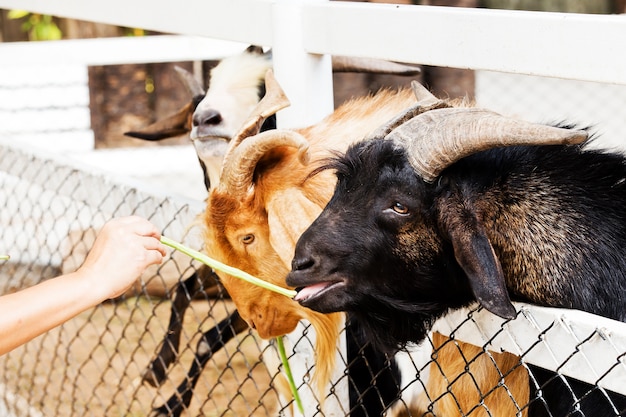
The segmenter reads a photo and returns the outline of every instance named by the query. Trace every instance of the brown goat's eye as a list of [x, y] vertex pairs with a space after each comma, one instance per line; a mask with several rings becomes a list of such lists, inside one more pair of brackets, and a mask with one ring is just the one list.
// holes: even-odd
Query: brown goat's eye
[[246, 234], [248, 235], [244, 235], [241, 240], [243, 244], [250, 244], [255, 240], [255, 236], [252, 234]]
[[395, 212], [399, 214], [404, 215], [409, 213], [409, 208], [404, 205], [398, 202], [396, 202], [392, 205], [391, 209]]

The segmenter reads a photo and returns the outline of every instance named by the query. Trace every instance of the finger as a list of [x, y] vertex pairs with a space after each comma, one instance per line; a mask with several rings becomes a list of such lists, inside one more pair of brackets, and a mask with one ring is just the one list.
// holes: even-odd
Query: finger
[[167, 252], [165, 246], [158, 239], [153, 237], [145, 236], [146, 237], [141, 237], [142, 244], [145, 249], [158, 251], [163, 257], [166, 256]]
[[120, 222], [118, 223], [127, 229], [141, 236], [150, 236], [156, 238], [160, 240], [161, 234], [157, 227], [149, 221], [141, 217], [133, 215], [134, 216], [128, 216], [115, 219]]
[[163, 255], [160, 251], [156, 250], [149, 250], [147, 254], [147, 261], [149, 265], [162, 263], [163, 259]]

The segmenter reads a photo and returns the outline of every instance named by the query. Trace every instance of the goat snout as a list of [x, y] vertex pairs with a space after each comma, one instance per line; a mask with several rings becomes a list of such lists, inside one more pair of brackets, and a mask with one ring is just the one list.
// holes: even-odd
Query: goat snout
[[192, 123], [194, 127], [210, 126], [214, 126], [220, 124], [223, 120], [222, 116], [218, 110], [212, 109], [208, 109], [200, 112], [196, 112], [193, 116]]
[[323, 313], [327, 313], [341, 311], [341, 307], [344, 303], [346, 284], [344, 277], [339, 273], [336, 268], [327, 268], [331, 263], [324, 263], [314, 256], [305, 254], [297, 255], [292, 261], [292, 270], [288, 275], [286, 281], [287, 285], [297, 288], [298, 293], [293, 299], [302, 305]]
[[315, 266], [316, 262], [312, 257], [308, 256], [299, 256], [301, 257], [296, 256], [292, 261], [291, 266], [293, 271], [301, 271], [311, 269]]

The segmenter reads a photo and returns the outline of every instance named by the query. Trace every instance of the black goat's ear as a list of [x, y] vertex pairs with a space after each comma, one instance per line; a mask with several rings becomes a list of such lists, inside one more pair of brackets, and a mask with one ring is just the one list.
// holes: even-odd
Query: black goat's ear
[[470, 221], [466, 215], [465, 221], [452, 227], [448, 231], [451, 238], [454, 250], [455, 258], [466, 274], [475, 297], [482, 306], [491, 312], [503, 318], [512, 319], [516, 317], [516, 311], [509, 297], [500, 263], [482, 225], [472, 214]]

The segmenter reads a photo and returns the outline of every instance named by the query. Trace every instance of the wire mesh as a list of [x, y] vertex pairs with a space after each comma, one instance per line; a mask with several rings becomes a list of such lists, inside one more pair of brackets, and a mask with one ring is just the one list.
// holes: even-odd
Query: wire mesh
[[[18, 411], [19, 403], [26, 402], [29, 409], [41, 411], [45, 415], [148, 415], [151, 409], [159, 407], [174, 392], [175, 384], [183, 380], [194, 359], [195, 347], [203, 332], [234, 311], [231, 301], [220, 297], [209, 298], [188, 293], [193, 307], [185, 312], [180, 351], [163, 385], [157, 389], [141, 383], [141, 377], [167, 330], [170, 302], [166, 296], [179, 279], [193, 274], [198, 266], [174, 252], [160, 267], [149, 269], [133, 289], [115, 301], [102, 304], [1, 358], [3, 398], [7, 408], [16, 415], [31, 415]], [[0, 252], [10, 254], [12, 258], [0, 266], [2, 293], [12, 292], [73, 269], [82, 262], [100, 226], [112, 217], [135, 214], [148, 218], [162, 229], [162, 233], [192, 246], [199, 245], [198, 228], [192, 225], [198, 208], [166, 197], [149, 195], [100, 175], [86, 173], [52, 159], [41, 158], [24, 151], [3, 147], [0, 153], [0, 197], [2, 233]], [[278, 405], [277, 395], [271, 387], [274, 374], [269, 372], [260, 358], [268, 347], [247, 330], [237, 335], [234, 342], [226, 346], [205, 365], [204, 377], [196, 386], [188, 414], [272, 415]]]
[[[149, 268], [130, 292], [114, 301], [104, 303], [0, 358], [0, 416], [197, 416], [260, 416], [291, 415], [293, 404], [286, 390], [273, 343], [261, 340], [237, 319], [235, 307], [208, 272], [192, 261], [174, 251], [161, 266]], [[338, 398], [339, 409], [326, 415], [375, 416], [383, 411], [389, 416], [569, 416], [626, 415], [626, 325], [587, 314], [518, 305], [518, 319], [504, 322], [476, 307], [456, 312], [439, 321], [429, 340], [392, 356], [371, 351], [371, 346], [346, 329], [343, 336], [349, 340], [347, 352], [340, 353], [344, 376], [330, 384], [328, 396]], [[201, 228], [195, 221], [203, 205], [136, 186], [123, 179], [88, 170], [56, 156], [0, 144], [0, 253], [11, 254], [11, 261], [0, 263], [0, 293], [10, 293], [79, 267], [94, 240], [97, 230], [111, 217], [134, 214], [150, 219], [165, 235], [192, 247], [202, 247]], [[476, 95], [478, 105], [537, 121], [560, 118], [598, 126], [602, 146], [623, 147], [625, 87], [482, 72], [477, 72]], [[307, 384], [314, 365], [310, 365], [304, 379], [295, 382], [300, 390], [313, 390], [304, 415], [323, 416], [321, 402], [327, 394], [316, 392]], [[311, 330], [305, 324], [289, 347], [291, 360], [297, 360], [296, 351], [313, 349]], [[349, 401], [338, 391], [347, 380]], [[163, 348], [171, 352], [171, 364], [163, 358]], [[179, 341], [167, 338], [179, 329]]]
[[[203, 268], [175, 252], [161, 266], [149, 269], [133, 289], [119, 299], [102, 304], [0, 358], [0, 402], [10, 416], [243, 415], [251, 416], [290, 415], [290, 397], [278, 394], [281, 381], [275, 347], [236, 322], [235, 308], [208, 273], [206, 277], [196, 273]], [[393, 356], [370, 354], [371, 346], [359, 340], [341, 357], [350, 389], [350, 402], [341, 402], [340, 415], [381, 415], [371, 410], [384, 409], [389, 416], [448, 415], [475, 416], [526, 415], [580, 415], [589, 404], [606, 409], [609, 416], [626, 413], [625, 387], [626, 324], [582, 313], [538, 308], [521, 304], [517, 320], [503, 321], [477, 308], [455, 312], [439, 322], [429, 341]], [[77, 267], [83, 260], [99, 227], [113, 217], [138, 213], [158, 225], [164, 234], [196, 248], [202, 244], [200, 228], [194, 221], [202, 206], [143, 191], [103, 175], [83, 171], [59, 159], [3, 145], [0, 154], [0, 218], [3, 230], [0, 252], [11, 254], [11, 260], [0, 265], [2, 293], [15, 291]], [[150, 366], [171, 330], [168, 324], [177, 295], [189, 305], [174, 322], [182, 323], [179, 347], [160, 382], [149, 384]], [[289, 351], [312, 346], [309, 331], [306, 327]], [[173, 294], [178, 283], [193, 280], [181, 294]], [[325, 415], [318, 403], [306, 415]], [[222, 322], [220, 330], [212, 336], [208, 332]], [[565, 411], [553, 411], [557, 405], [566, 406]], [[301, 390], [308, 381], [296, 381]], [[552, 407], [549, 414], [540, 407]], [[324, 396], [317, 392], [317, 403]]]

